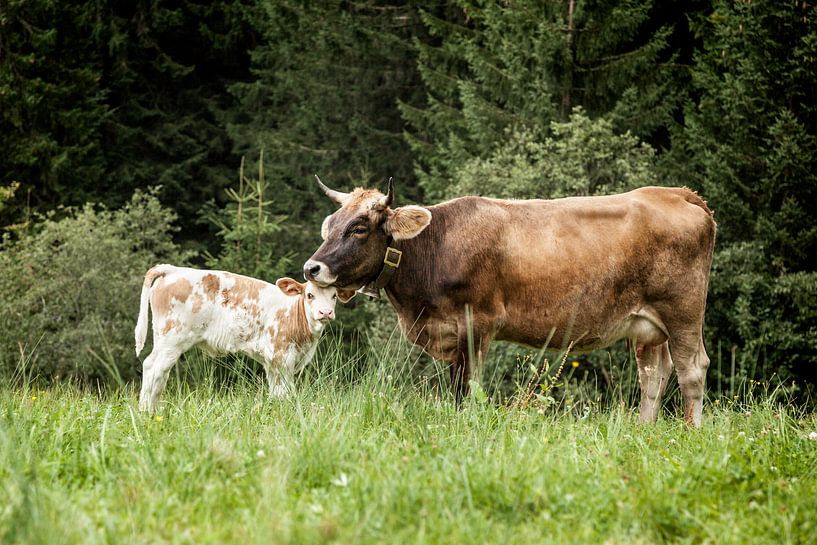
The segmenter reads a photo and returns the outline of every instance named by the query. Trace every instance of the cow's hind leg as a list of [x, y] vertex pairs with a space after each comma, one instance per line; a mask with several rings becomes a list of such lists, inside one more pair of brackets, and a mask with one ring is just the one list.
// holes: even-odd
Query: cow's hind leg
[[142, 384], [139, 401], [139, 411], [155, 411], [158, 400], [166, 385], [169, 376], [169, 372], [176, 363], [181, 354], [179, 350], [165, 348], [161, 347], [155, 347], [148, 357], [143, 361], [143, 373]]
[[671, 334], [670, 343], [670, 348], [677, 373], [679, 385], [683, 396], [685, 420], [696, 427], [701, 424], [702, 409], [706, 372], [710, 361], [705, 349], [701, 332], [699, 330], [693, 333]]
[[659, 345], [647, 346], [636, 341], [636, 358], [637, 362], [641, 395], [641, 401], [639, 415], [642, 422], [648, 423], [655, 422], [659, 413], [663, 396], [672, 367], [672, 362], [668, 347], [668, 341]]

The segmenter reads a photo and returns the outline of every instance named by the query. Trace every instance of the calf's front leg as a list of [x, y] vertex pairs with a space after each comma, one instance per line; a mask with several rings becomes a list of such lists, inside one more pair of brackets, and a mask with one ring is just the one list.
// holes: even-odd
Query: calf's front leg
[[287, 367], [286, 362], [274, 361], [264, 365], [269, 388], [269, 397], [280, 399], [289, 397], [294, 389], [294, 380], [292, 370]]

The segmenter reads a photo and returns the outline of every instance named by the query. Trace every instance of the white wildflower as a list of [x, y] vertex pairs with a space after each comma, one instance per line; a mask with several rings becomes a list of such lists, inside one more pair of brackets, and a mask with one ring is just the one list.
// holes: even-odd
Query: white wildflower
[[322, 505], [318, 503], [314, 503], [309, 506], [310, 511], [311, 511], [315, 514], [319, 514], [323, 513], [324, 510]]
[[348, 486], [349, 482], [349, 478], [345, 473], [341, 473], [338, 478], [332, 480], [331, 483], [336, 486], [343, 487], [344, 487]]

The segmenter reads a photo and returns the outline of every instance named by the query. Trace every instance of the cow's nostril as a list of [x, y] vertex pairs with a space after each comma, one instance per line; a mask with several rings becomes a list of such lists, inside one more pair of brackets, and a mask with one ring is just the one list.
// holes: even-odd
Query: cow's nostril
[[321, 266], [318, 264], [306, 264], [304, 268], [304, 276], [308, 279], [312, 280], [316, 277], [320, 270]]

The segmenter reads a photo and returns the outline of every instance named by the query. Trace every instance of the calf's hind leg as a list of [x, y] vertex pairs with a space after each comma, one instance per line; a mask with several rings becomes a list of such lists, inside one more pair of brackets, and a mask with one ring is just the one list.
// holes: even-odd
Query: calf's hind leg
[[155, 411], [158, 400], [166, 385], [169, 376], [169, 372], [176, 363], [182, 352], [177, 350], [164, 348], [160, 346], [154, 348], [148, 357], [143, 361], [143, 374], [139, 402], [139, 411]]

